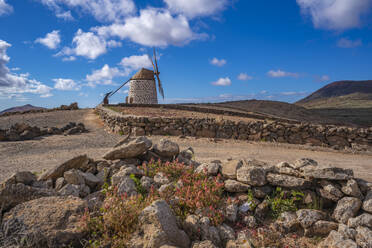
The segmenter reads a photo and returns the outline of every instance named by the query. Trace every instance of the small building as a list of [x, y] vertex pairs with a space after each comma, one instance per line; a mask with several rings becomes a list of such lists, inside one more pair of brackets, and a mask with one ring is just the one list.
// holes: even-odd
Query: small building
[[127, 99], [126, 98], [126, 103], [131, 104], [158, 104], [156, 84], [154, 75], [154, 71], [142, 68], [130, 79], [129, 84], [130, 82], [130, 87]]

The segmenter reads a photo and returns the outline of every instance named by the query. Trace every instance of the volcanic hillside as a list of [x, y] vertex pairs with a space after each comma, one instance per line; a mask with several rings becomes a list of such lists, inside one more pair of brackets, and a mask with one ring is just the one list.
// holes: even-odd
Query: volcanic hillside
[[296, 103], [297, 105], [309, 108], [372, 108], [372, 80], [367, 81], [340, 81], [329, 84]]
[[28, 104], [27, 105], [19, 106], [7, 109], [4, 110], [0, 112], [0, 115], [5, 113], [14, 112], [22, 112], [32, 110], [36, 110], [43, 109], [42, 107], [38, 107]]

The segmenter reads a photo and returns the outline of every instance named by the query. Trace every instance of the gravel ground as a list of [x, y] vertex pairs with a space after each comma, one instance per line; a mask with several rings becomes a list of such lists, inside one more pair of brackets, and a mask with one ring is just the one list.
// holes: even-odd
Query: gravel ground
[[[53, 167], [77, 155], [86, 154], [93, 159], [99, 159], [120, 140], [123, 136], [107, 133], [103, 128], [103, 124], [90, 108], [83, 110], [28, 114], [20, 116], [0, 117], [0, 128], [3, 129], [17, 122], [23, 121], [33, 125], [42, 126], [55, 126], [60, 127], [65, 125], [69, 122], [83, 122], [90, 132], [77, 135], [67, 136], [60, 135], [46, 136], [35, 140], [11, 142], [0, 142], [0, 181], [17, 171], [26, 170], [37, 172]], [[325, 148], [318, 148], [294, 145], [239, 141], [235, 140], [220, 140], [216, 142], [210, 139], [189, 137], [182, 139], [178, 137], [166, 137], [178, 143], [182, 149], [192, 146], [196, 154], [196, 161], [205, 162], [217, 159], [224, 160], [228, 158], [253, 158], [271, 163], [276, 163], [282, 161], [293, 161], [297, 159], [307, 157], [315, 159], [321, 164], [354, 169], [356, 176], [372, 181], [372, 154], [355, 154], [336, 151]], [[149, 138], [155, 143], [164, 137], [160, 136], [153, 136]]]

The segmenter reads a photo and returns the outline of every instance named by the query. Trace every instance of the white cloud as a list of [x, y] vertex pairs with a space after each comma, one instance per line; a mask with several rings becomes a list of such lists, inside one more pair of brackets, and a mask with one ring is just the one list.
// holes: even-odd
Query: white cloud
[[271, 70], [267, 73], [268, 75], [269, 76], [274, 78], [289, 77], [298, 78], [299, 76], [299, 74], [297, 73], [287, 72], [280, 70]]
[[60, 43], [61, 41], [60, 32], [59, 30], [55, 30], [49, 33], [43, 38], [39, 38], [34, 41], [37, 43], [39, 43], [49, 48], [50, 49], [56, 49]]
[[249, 74], [244, 73], [240, 73], [237, 78], [239, 79], [237, 80], [245, 81], [254, 79], [252, 78], [254, 77], [247, 75]]
[[61, 60], [66, 61], [75, 61], [76, 59], [76, 57], [74, 56], [67, 56], [69, 57], [65, 57]]
[[135, 55], [128, 57], [123, 58], [120, 63], [123, 67], [130, 71], [137, 70], [143, 68], [148, 68], [152, 69], [152, 65], [150, 60], [148, 56], [145, 54], [143, 55]]
[[71, 11], [63, 11], [65, 12], [56, 13], [56, 17], [62, 19], [64, 19], [66, 21], [73, 21], [74, 19], [71, 13]]
[[214, 59], [210, 60], [210, 63], [213, 65], [220, 67], [224, 66], [227, 62], [225, 59], [221, 59], [213, 58]]
[[80, 86], [78, 86], [76, 82], [74, 80], [70, 79], [56, 78], [58, 79], [53, 79], [54, 83], [55, 82], [54, 88], [59, 90], [66, 91], [76, 90], [80, 90]]
[[228, 2], [227, 0], [164, 0], [171, 11], [175, 13], [180, 13], [185, 15], [190, 18], [192, 18], [200, 16], [207, 16], [212, 15], [224, 9], [226, 6]]
[[83, 32], [80, 28], [75, 35], [72, 42], [74, 46], [73, 48], [66, 47], [56, 55], [59, 56], [69, 56], [73, 55], [78, 56], [82, 56], [90, 59], [94, 59], [103, 54], [107, 52], [107, 42], [102, 38], [98, 36], [91, 32]]
[[114, 84], [112, 80], [117, 77], [121, 77], [130, 75], [134, 71], [144, 67], [147, 68], [152, 68], [152, 65], [147, 55], [146, 54], [142, 55], [135, 55], [128, 57], [124, 57], [119, 64], [121, 67], [110, 67], [109, 65], [105, 64], [101, 69], [95, 70], [90, 74], [86, 76], [87, 86], [94, 87], [98, 84], [105, 85], [109, 85]]
[[356, 40], [352, 40], [348, 38], [340, 38], [342, 39], [338, 40], [337, 45], [338, 47], [343, 48], [352, 48], [360, 46], [362, 46], [362, 41], [360, 39]]
[[14, 94], [30, 93], [34, 94], [38, 94], [42, 97], [48, 97], [53, 95], [50, 92], [52, 89], [38, 81], [33, 79], [29, 79], [29, 74], [19, 74], [21, 75], [11, 73], [9, 69], [6, 65], [10, 59], [6, 53], [7, 49], [12, 46], [10, 44], [0, 39], [0, 94], [4, 96], [8, 96]]
[[0, 16], [6, 15], [12, 13], [13, 11], [13, 7], [5, 2], [5, 0], [0, 0]]
[[78, 11], [87, 13], [93, 16], [96, 20], [104, 22], [110, 22], [119, 21], [132, 14], [136, 12], [136, 6], [132, 0], [39, 0], [40, 2], [56, 12], [57, 17], [61, 18], [70, 18], [71, 14], [66, 11], [65, 8], [69, 8], [78, 10]]
[[115, 23], [111, 25], [92, 28], [92, 30], [97, 32], [99, 36], [107, 38], [110, 37], [118, 37], [121, 39], [128, 39], [136, 43], [146, 46], [153, 46], [164, 47], [171, 45], [181, 46], [193, 40], [205, 37], [203, 34], [197, 34], [192, 31], [185, 16], [180, 15], [173, 17], [169, 11], [156, 9], [145, 9], [140, 11], [140, 15], [138, 16], [126, 18], [125, 23]]
[[361, 25], [361, 19], [362, 15], [368, 12], [372, 4], [372, 0], [296, 0], [300, 7], [303, 13], [311, 16], [313, 23], [316, 28], [330, 29], [335, 30], [343, 30], [358, 27]]
[[220, 78], [216, 81], [211, 83], [213, 84], [211, 85], [220, 86], [230, 86], [232, 82], [231, 81], [229, 77], [225, 77], [227, 78]]
[[106, 85], [110, 85], [114, 84], [112, 81], [113, 78], [121, 76], [127, 76], [126, 72], [123, 71], [116, 67], [110, 68], [110, 66], [106, 64], [100, 69], [96, 70], [95, 70], [90, 74], [86, 76], [86, 81], [88, 81], [88, 86], [93, 87], [94, 87], [98, 84]]

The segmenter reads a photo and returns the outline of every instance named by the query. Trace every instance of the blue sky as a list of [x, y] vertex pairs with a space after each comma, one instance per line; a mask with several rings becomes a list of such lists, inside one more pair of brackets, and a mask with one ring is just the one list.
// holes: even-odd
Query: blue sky
[[[294, 102], [332, 81], [372, 79], [372, 11], [372, 0], [231, 0], [158, 0], [146, 1], [124, 0], [24, 0], [20, 1], [0, 0], [0, 110], [14, 106], [28, 104], [46, 107], [53, 107], [77, 101], [81, 107], [93, 107], [101, 101], [103, 94], [117, 88], [140, 68], [150, 66], [146, 54], [156, 47], [159, 54], [159, 66], [167, 103], [184, 102], [206, 102], [248, 99], [262, 99]], [[112, 102], [123, 102], [129, 88], [125, 87], [112, 98]]]

